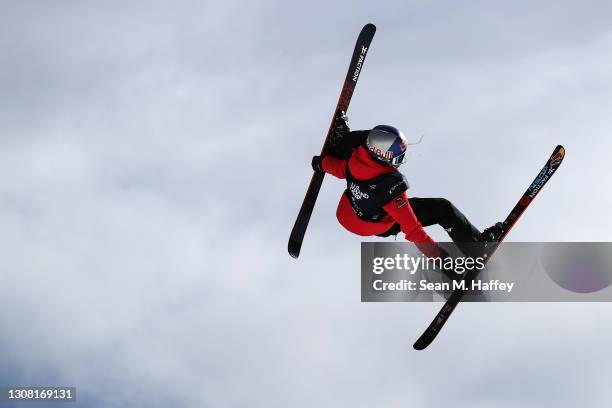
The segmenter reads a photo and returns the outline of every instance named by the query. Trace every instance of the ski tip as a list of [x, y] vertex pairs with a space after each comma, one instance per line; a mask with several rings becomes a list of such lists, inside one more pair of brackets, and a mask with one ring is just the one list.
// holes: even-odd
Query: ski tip
[[413, 345], [413, 348], [418, 351], [424, 350], [431, 342], [428, 338], [424, 338], [422, 335]]
[[564, 146], [560, 145], [558, 145], [556, 149], [557, 149], [562, 156], [566, 155], [565, 154], [565, 150]]
[[557, 145], [554, 150], [553, 153], [553, 155], [558, 155], [562, 157], [565, 155], [565, 150], [564, 146], [560, 145]]
[[289, 255], [295, 259], [297, 259], [299, 256], [301, 248], [301, 244], [296, 241], [290, 240], [288, 244], [288, 249]]
[[550, 159], [550, 165], [555, 168], [559, 166], [563, 160], [565, 155], [565, 149], [562, 145], [558, 145], [553, 152]]
[[376, 31], [376, 27], [373, 23], [369, 23], [365, 25], [364, 26], [362, 30], [371, 30], [375, 32]]

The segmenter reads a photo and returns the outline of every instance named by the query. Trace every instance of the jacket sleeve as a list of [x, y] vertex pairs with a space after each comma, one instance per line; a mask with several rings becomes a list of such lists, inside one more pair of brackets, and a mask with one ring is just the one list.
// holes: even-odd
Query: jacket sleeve
[[405, 193], [404, 192], [382, 207], [400, 226], [405, 235], [407, 240], [414, 242], [423, 253], [429, 257], [437, 257], [441, 255], [437, 245], [433, 239], [426, 232], [418, 220], [412, 209]]
[[322, 160], [322, 167], [325, 172], [330, 174], [340, 179], [345, 179], [346, 164], [347, 164], [345, 160], [338, 159], [329, 155], [325, 155]]

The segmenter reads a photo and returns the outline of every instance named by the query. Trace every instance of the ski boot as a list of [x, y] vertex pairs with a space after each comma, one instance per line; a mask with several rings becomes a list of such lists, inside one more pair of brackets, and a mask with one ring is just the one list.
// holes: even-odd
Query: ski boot
[[491, 243], [498, 242], [499, 239], [505, 231], [506, 226], [506, 222], [499, 222], [494, 225], [485, 229], [480, 235], [479, 242], [487, 243]]
[[481, 256], [486, 259], [490, 256], [497, 246], [497, 244], [502, 236], [506, 232], [507, 224], [504, 222], [498, 222], [492, 226], [487, 228], [480, 234], [479, 241], [482, 245], [481, 252]]

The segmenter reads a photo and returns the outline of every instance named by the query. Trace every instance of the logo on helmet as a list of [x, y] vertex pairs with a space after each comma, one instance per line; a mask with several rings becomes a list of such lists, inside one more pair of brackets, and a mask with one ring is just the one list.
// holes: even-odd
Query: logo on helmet
[[393, 159], [393, 152], [391, 151], [384, 151], [381, 149], [375, 146], [373, 146], [366, 142], [366, 145], [369, 150], [379, 157], [386, 160], [389, 160]]

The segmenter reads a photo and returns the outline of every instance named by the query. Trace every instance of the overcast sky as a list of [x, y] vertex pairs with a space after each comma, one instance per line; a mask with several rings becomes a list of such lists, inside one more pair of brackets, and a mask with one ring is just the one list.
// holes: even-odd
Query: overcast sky
[[[568, 150], [563, 166], [508, 238], [515, 241], [611, 241], [610, 155], [612, 148], [612, 6], [607, 2], [428, 2], [194, 1], [0, 1], [0, 325], [0, 385], [76, 385], [81, 405], [107, 407], [310, 407], [314, 406], [403, 407], [541, 407], [610, 406], [609, 307], [605, 304], [462, 304], [436, 342], [424, 352], [415, 352], [411, 345], [439, 309], [440, 304], [360, 303], [359, 279], [360, 241], [338, 226], [334, 211], [344, 183], [326, 178], [299, 261], [288, 257], [285, 245], [310, 177], [309, 159], [320, 150], [359, 29], [372, 21], [378, 28], [349, 111], [352, 128], [362, 129], [385, 123], [400, 127], [412, 140], [426, 134], [403, 168], [413, 196], [450, 198], [480, 229], [504, 218], [558, 143]], [[435, 226], [428, 231], [439, 241], [448, 237]]]

